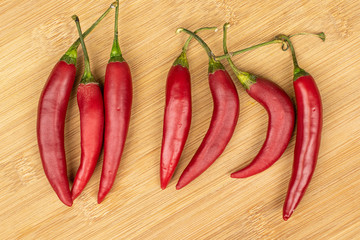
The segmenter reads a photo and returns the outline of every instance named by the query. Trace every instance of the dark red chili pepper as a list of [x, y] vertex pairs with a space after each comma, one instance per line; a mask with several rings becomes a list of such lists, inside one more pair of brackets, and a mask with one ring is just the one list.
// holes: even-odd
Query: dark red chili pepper
[[[173, 175], [183, 150], [189, 132], [191, 121], [191, 86], [189, 68], [186, 52], [190, 41], [192, 37], [190, 36], [184, 45], [182, 52], [173, 64], [168, 74], [166, 86], [166, 101], [164, 117], [163, 134], [160, 167], [160, 172], [161, 188], [165, 189]], [[217, 29], [212, 27], [208, 28], [201, 28], [195, 31], [196, 33], [202, 30], [211, 29]]]
[[132, 81], [130, 69], [128, 65], [122, 56], [118, 41], [118, 16], [119, 6], [116, 7], [115, 22], [114, 39], [109, 62], [106, 69], [104, 89], [105, 119], [104, 146], [104, 154], [103, 165], [98, 196], [98, 203], [101, 203], [112, 187], [117, 173], [124, 147], [130, 121], [132, 100]]
[[304, 195], [313, 175], [317, 161], [321, 138], [322, 122], [322, 105], [320, 93], [314, 80], [311, 75], [299, 67], [293, 46], [288, 36], [281, 35], [279, 38], [287, 41], [291, 50], [294, 64], [294, 80], [293, 84], [295, 92], [297, 111], [297, 134], [294, 155], [294, 159], [292, 175], [283, 209], [283, 220], [288, 220], [298, 205]]
[[73, 200], [82, 192], [92, 175], [99, 157], [102, 145], [104, 122], [104, 111], [102, 94], [99, 85], [95, 80], [93, 74], [91, 73], [89, 59], [85, 44], [81, 33], [82, 33], [78, 17], [74, 14], [73, 19], [75, 20], [79, 34], [84, 56], [85, 70], [80, 82], [77, 92], [77, 98], [80, 115], [81, 137], [81, 160], [79, 168], [77, 172], [71, 192]]
[[[43, 167], [46, 175], [51, 185], [61, 201], [68, 206], [72, 206], [72, 200], [67, 175], [66, 161], [64, 145], [64, 127], [66, 111], [72, 87], [75, 81], [76, 69], [75, 67], [77, 54], [77, 49], [80, 44], [80, 39], [77, 39], [54, 67], [45, 85], [39, 100], [38, 108], [37, 129], [37, 136], [39, 149]], [[108, 13], [116, 3], [113, 3], [105, 12], [83, 35], [85, 38]]]
[[37, 131], [37, 136], [40, 154], [45, 173], [52, 187], [60, 199], [65, 205], [70, 206], [72, 205], [72, 201], [67, 174], [64, 144], [64, 125], [67, 106], [73, 84], [75, 79], [76, 71], [75, 65], [62, 60], [55, 65], [55, 66], [50, 75], [41, 95], [38, 108]]
[[239, 100], [236, 88], [230, 76], [221, 63], [215, 59], [213, 54], [210, 49], [204, 41], [191, 31], [181, 28], [179, 28], [176, 32], [183, 31], [194, 37], [205, 49], [209, 57], [209, 83], [211, 92], [214, 102], [214, 108], [210, 126], [200, 146], [191, 161], [182, 174], [177, 184], [176, 189], [180, 189], [188, 184], [202, 173], [221, 155], [232, 136], [238, 119], [239, 111]]
[[[267, 134], [266, 139], [261, 149], [250, 165], [232, 174], [231, 177], [236, 178], [245, 178], [261, 172], [265, 170], [275, 163], [279, 159], [286, 149], [290, 141], [294, 126], [294, 120], [295, 116], [294, 112], [294, 108], [290, 98], [283, 89], [273, 82], [239, 70], [230, 58], [227, 58], [228, 61], [235, 74], [246, 90], [248, 94], [265, 108], [269, 117]], [[227, 54], [226, 38], [228, 23], [225, 23], [223, 29], [223, 41], [224, 53]]]

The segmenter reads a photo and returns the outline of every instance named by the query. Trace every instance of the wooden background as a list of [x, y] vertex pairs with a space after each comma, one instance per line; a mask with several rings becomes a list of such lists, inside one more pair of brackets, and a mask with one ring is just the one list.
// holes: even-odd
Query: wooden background
[[[122, 51], [131, 68], [134, 88], [134, 100], [129, 135], [115, 185], [103, 203], [98, 206], [96, 199], [102, 163], [102, 155], [91, 181], [71, 208], [64, 206], [51, 188], [42, 169], [36, 139], [36, 116], [38, 99], [48, 75], [57, 61], [77, 37], [77, 31], [71, 17], [75, 13], [79, 15], [83, 29], [87, 29], [110, 4], [112, 0], [96, 1], [0, 0], [0, 84], [1, 90], [0, 103], [0, 239], [360, 239], [360, 166], [359, 162], [360, 106], [360, 60], [360, 6], [357, 0], [235, 1], [225, 0], [121, 1], [119, 34]], [[327, 38], [326, 43], [310, 35], [293, 38], [300, 65], [314, 76], [322, 95], [324, 111], [323, 135], [317, 168], [307, 192], [298, 208], [288, 222], [282, 221], [282, 208], [291, 172], [295, 135], [281, 159], [272, 167], [259, 175], [243, 180], [230, 179], [229, 174], [249, 163], [261, 147], [266, 133], [267, 119], [265, 110], [245, 93], [240, 84], [236, 82], [240, 98], [241, 112], [235, 133], [224, 153], [207, 171], [182, 190], [174, 190], [177, 180], [199, 145], [208, 127], [212, 111], [212, 103], [207, 80], [207, 56], [198, 44], [192, 43], [188, 53], [192, 79], [193, 117], [189, 138], [174, 177], [166, 190], [160, 190], [159, 179], [159, 162], [166, 76], [171, 65], [188, 35], [175, 33], [176, 27], [185, 27], [192, 30], [205, 26], [220, 26], [220, 32], [200, 33], [217, 55], [222, 53], [222, 23], [231, 21], [228, 40], [231, 51], [272, 39], [278, 33], [315, 32], [325, 31]], [[279, 46], [273, 45], [233, 58], [237, 65], [247, 71], [271, 79], [283, 87], [293, 99], [294, 93], [292, 87], [292, 64], [289, 51], [283, 53]], [[86, 40], [94, 75], [100, 82], [104, 82], [104, 74], [112, 43], [114, 11], [108, 16]], [[66, 117], [65, 140], [69, 176], [72, 181], [79, 164], [79, 116], [74, 85]], [[82, 52], [79, 47], [77, 84], [83, 68]]]

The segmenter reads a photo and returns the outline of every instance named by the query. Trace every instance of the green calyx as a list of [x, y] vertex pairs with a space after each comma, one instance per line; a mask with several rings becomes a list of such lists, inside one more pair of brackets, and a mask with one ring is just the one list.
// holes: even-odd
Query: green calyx
[[304, 70], [298, 67], [295, 67], [294, 70], [294, 76], [293, 80], [295, 81], [299, 78], [303, 76], [311, 75]]
[[67, 64], [71, 64], [76, 65], [77, 57], [77, 49], [79, 45], [72, 45], [67, 51], [60, 59], [60, 61], [63, 61], [67, 63]]
[[180, 65], [183, 67], [188, 69], [189, 67], [188, 61], [187, 59], [186, 52], [184, 51], [182, 51], [178, 58], [174, 61], [173, 66]]
[[209, 62], [208, 73], [211, 74], [218, 70], [225, 70], [225, 69], [223, 65], [220, 61], [216, 60], [215, 59], [211, 57], [210, 59], [209, 57]]
[[256, 76], [249, 73], [240, 71], [236, 68], [237, 69], [232, 68], [233, 71], [238, 79], [245, 89], [250, 89], [250, 86], [255, 83], [256, 83]]
[[[109, 62], [123, 62], [126, 60], [122, 57], [122, 53], [119, 45], [118, 38], [118, 33], [116, 30], [114, 34], [114, 38], [113, 45], [111, 51], [110, 58]], [[116, 27], [117, 29], [117, 26]]]
[[90, 73], [92, 72], [85, 72], [82, 77], [80, 81], [81, 84], [83, 84], [96, 83], [94, 76]]
[[121, 56], [123, 55], [118, 55], [120, 56], [111, 56], [109, 60], [109, 64], [111, 62], [125, 62], [125, 59]]

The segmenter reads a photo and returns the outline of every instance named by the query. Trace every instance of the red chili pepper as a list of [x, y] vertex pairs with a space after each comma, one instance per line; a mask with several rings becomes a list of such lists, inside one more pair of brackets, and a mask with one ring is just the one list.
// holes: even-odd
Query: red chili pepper
[[101, 203], [112, 187], [117, 173], [124, 147], [130, 121], [132, 100], [132, 81], [130, 69], [128, 65], [122, 56], [118, 41], [118, 6], [116, 7], [115, 22], [114, 39], [109, 62], [106, 69], [104, 89], [105, 119], [104, 148], [104, 154], [103, 165], [98, 196], [98, 203]]
[[80, 115], [81, 137], [81, 162], [75, 178], [72, 190], [72, 198], [73, 200], [82, 192], [92, 175], [99, 157], [102, 145], [104, 122], [104, 115], [103, 98], [99, 84], [95, 81], [92, 72], [91, 74], [89, 59], [86, 47], [82, 35], [79, 19], [75, 14], [73, 18], [75, 21], [79, 34], [84, 56], [85, 70], [79, 85], [77, 92], [77, 98]]
[[[192, 37], [190, 36], [184, 45], [182, 52], [173, 64], [168, 74], [166, 88], [166, 101], [164, 117], [163, 134], [160, 167], [160, 172], [161, 188], [165, 189], [173, 175], [183, 150], [189, 132], [191, 121], [191, 86], [189, 68], [186, 52], [189, 44]], [[202, 30], [211, 29], [217, 29], [212, 27], [207, 27], [198, 29], [193, 33], [196, 33]]]
[[[320, 93], [314, 80], [311, 75], [299, 67], [293, 46], [288, 36], [281, 35], [280, 38], [287, 41], [291, 50], [294, 64], [294, 81], [293, 83], [295, 92], [297, 111], [297, 134], [294, 155], [294, 159], [292, 175], [283, 209], [283, 218], [285, 221], [289, 219], [301, 200], [310, 182], [315, 169], [321, 140], [322, 120], [322, 106]], [[323, 35], [323, 40], [325, 40], [325, 35]]]
[[177, 32], [183, 31], [194, 37], [205, 49], [209, 57], [209, 83], [211, 92], [214, 102], [214, 108], [210, 126], [200, 146], [191, 161], [182, 174], [177, 184], [176, 189], [180, 189], [188, 184], [202, 173], [221, 155], [232, 136], [238, 119], [239, 111], [239, 100], [236, 88], [231, 78], [221, 63], [215, 59], [213, 54], [210, 49], [204, 41], [191, 31], [182, 28], [178, 28]]
[[[250, 165], [230, 175], [234, 178], [245, 178], [261, 172], [265, 170], [275, 163], [279, 159], [286, 149], [290, 141], [294, 126], [294, 121], [295, 117], [294, 108], [290, 98], [283, 89], [273, 82], [239, 70], [230, 58], [227, 59], [235, 74], [246, 90], [248, 94], [265, 108], [269, 117], [267, 135], [263, 146]], [[228, 23], [225, 23], [223, 29], [224, 38], [223, 39], [224, 53], [227, 54], [226, 38]]]
[[[72, 87], [75, 81], [76, 69], [75, 67], [77, 54], [77, 49], [80, 44], [80, 39], [77, 39], [54, 67], [45, 85], [39, 100], [38, 108], [37, 129], [37, 136], [40, 155], [45, 173], [51, 185], [61, 201], [68, 206], [72, 206], [72, 200], [67, 177], [66, 159], [64, 145], [64, 128], [66, 111]], [[89, 34], [102, 19], [106, 16], [116, 3], [113, 3], [104, 13], [83, 35], [84, 38]]]

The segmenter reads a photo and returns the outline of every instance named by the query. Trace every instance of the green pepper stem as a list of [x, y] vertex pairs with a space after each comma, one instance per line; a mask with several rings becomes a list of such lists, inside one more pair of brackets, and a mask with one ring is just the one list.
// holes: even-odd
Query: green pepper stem
[[293, 45], [289, 37], [285, 35], [281, 35], [277, 36], [277, 39], [280, 39], [287, 42], [287, 43], [290, 48], [292, 55], [293, 62], [294, 66], [294, 69], [300, 68], [298, 64], [298, 63], [295, 52]]
[[[117, 2], [113, 2], [107, 10], [97, 19], [95, 23], [88, 28], [82, 35], [83, 35], [83, 38], [86, 38], [90, 33], [103, 19], [113, 8], [118, 6], [118, 4]], [[73, 46], [77, 48], [81, 43], [81, 41], [79, 37], [73, 44]]]
[[245, 52], [262, 47], [267, 45], [279, 43], [283, 43], [283, 41], [281, 40], [276, 39], [274, 40], [273, 40], [262, 43], [246, 48], [233, 52], [228, 53], [223, 55], [217, 56], [214, 58], [217, 60], [221, 60], [226, 59], [239, 54]]
[[209, 63], [208, 72], [209, 74], [213, 73], [218, 70], [223, 70], [225, 69], [221, 62], [215, 59], [215, 55], [212, 52], [208, 45], [197, 35], [195, 33], [188, 30], [184, 28], [179, 28], [176, 30], [176, 34], [177, 33], [184, 31], [185, 32], [197, 40], [204, 49], [206, 52], [209, 58]]
[[[174, 61], [173, 66], [180, 65], [186, 68], [189, 68], [189, 65], [187, 59], [186, 53], [190, 42], [193, 37], [191, 36], [189, 36], [189, 37], [185, 43], [182, 49], [182, 51], [179, 57]], [[216, 32], [217, 28], [215, 27], [202, 27], [204, 28], [200, 28], [193, 32], [196, 33], [194, 34], [203, 30], [215, 30]]]
[[298, 33], [290, 35], [287, 37], [291, 38], [295, 36], [302, 35], [313, 35], [318, 37], [322, 40], [325, 41], [326, 37], [325, 33], [324, 32], [318, 33], [317, 34], [313, 33], [301, 32], [302, 33]]
[[119, 45], [118, 36], [118, 24], [119, 6], [119, 0], [116, 0], [117, 4], [115, 12], [115, 16], [114, 33], [114, 38], [111, 52], [110, 57], [111, 58], [121, 57], [122, 55], [122, 53]]
[[293, 45], [289, 37], [290, 36], [283, 35], [279, 35], [275, 38], [285, 41], [286, 41], [291, 51], [293, 61], [294, 69], [294, 76], [293, 80], [295, 81], [299, 78], [303, 76], [309, 75], [306, 71], [299, 67], [295, 52]]
[[[228, 54], [227, 43], [227, 29], [230, 25], [229, 23], [225, 23], [223, 26], [223, 48], [224, 54]], [[234, 72], [241, 74], [243, 72], [241, 71], [236, 67], [231, 58], [227, 58], [227, 60]]]
[[191, 31], [184, 28], [178, 28], [176, 31], [176, 33], [184, 32], [188, 34], [192, 37], [196, 39], [204, 49], [206, 52], [209, 58], [214, 60], [214, 55], [208, 45], [198, 36], [193, 32], [191, 32]]
[[81, 83], [85, 83], [92, 82], [88, 80], [93, 80], [93, 76], [91, 72], [89, 58], [88, 54], [83, 37], [82, 33], [79, 19], [77, 15], [73, 15], [72, 17], [76, 24], [79, 35], [80, 40], [83, 51], [84, 56], [84, 60], [85, 68], [83, 76], [81, 80]]
[[[204, 28], [200, 28], [194, 31], [195, 35], [196, 34], [201, 31], [206, 30], [215, 30], [215, 32], [217, 31], [217, 27], [202, 27]], [[194, 36], [190, 36], [185, 43], [183, 47], [183, 52], [186, 52], [188, 48], [190, 42], [193, 37]]]
[[[231, 58], [227, 58], [227, 60], [232, 69], [242, 85], [245, 87], [243, 88], [249, 89], [251, 84], [255, 83], [256, 81], [256, 77], [253, 75], [249, 73], [245, 72], [242, 71], [237, 68]], [[223, 48], [224, 54], [228, 54], [227, 43], [227, 29], [230, 25], [229, 23], [225, 23], [223, 26]]]
[[[62, 57], [60, 60], [64, 60], [69, 63], [75, 64], [76, 62], [77, 54], [77, 50], [80, 44], [81, 44], [80, 39], [79, 37], [70, 47]], [[92, 24], [90, 28], [89, 28], [82, 34], [83, 38], [87, 37], [92, 31], [103, 19], [111, 10], [113, 8], [117, 6], [117, 2], [113, 2], [107, 10]]]
[[[236, 55], [246, 52], [250, 50], [256, 49], [260, 47], [272, 44], [281, 43], [283, 44], [288, 41], [286, 41], [282, 39], [276, 38], [276, 39], [258, 44], [250, 47], [233, 52], [228, 53], [223, 55], [217, 56], [215, 58], [216, 60], [220, 60], [229, 58]], [[324, 41], [325, 41], [326, 35], [325, 37], [325, 33], [322, 32], [317, 34], [311, 33], [301, 32], [303, 33], [299, 33], [293, 34], [287, 37], [289, 38], [300, 35], [312, 35], [317, 36]], [[283, 46], [283, 50], [287, 50], [287, 48], [284, 48], [284, 44]]]

